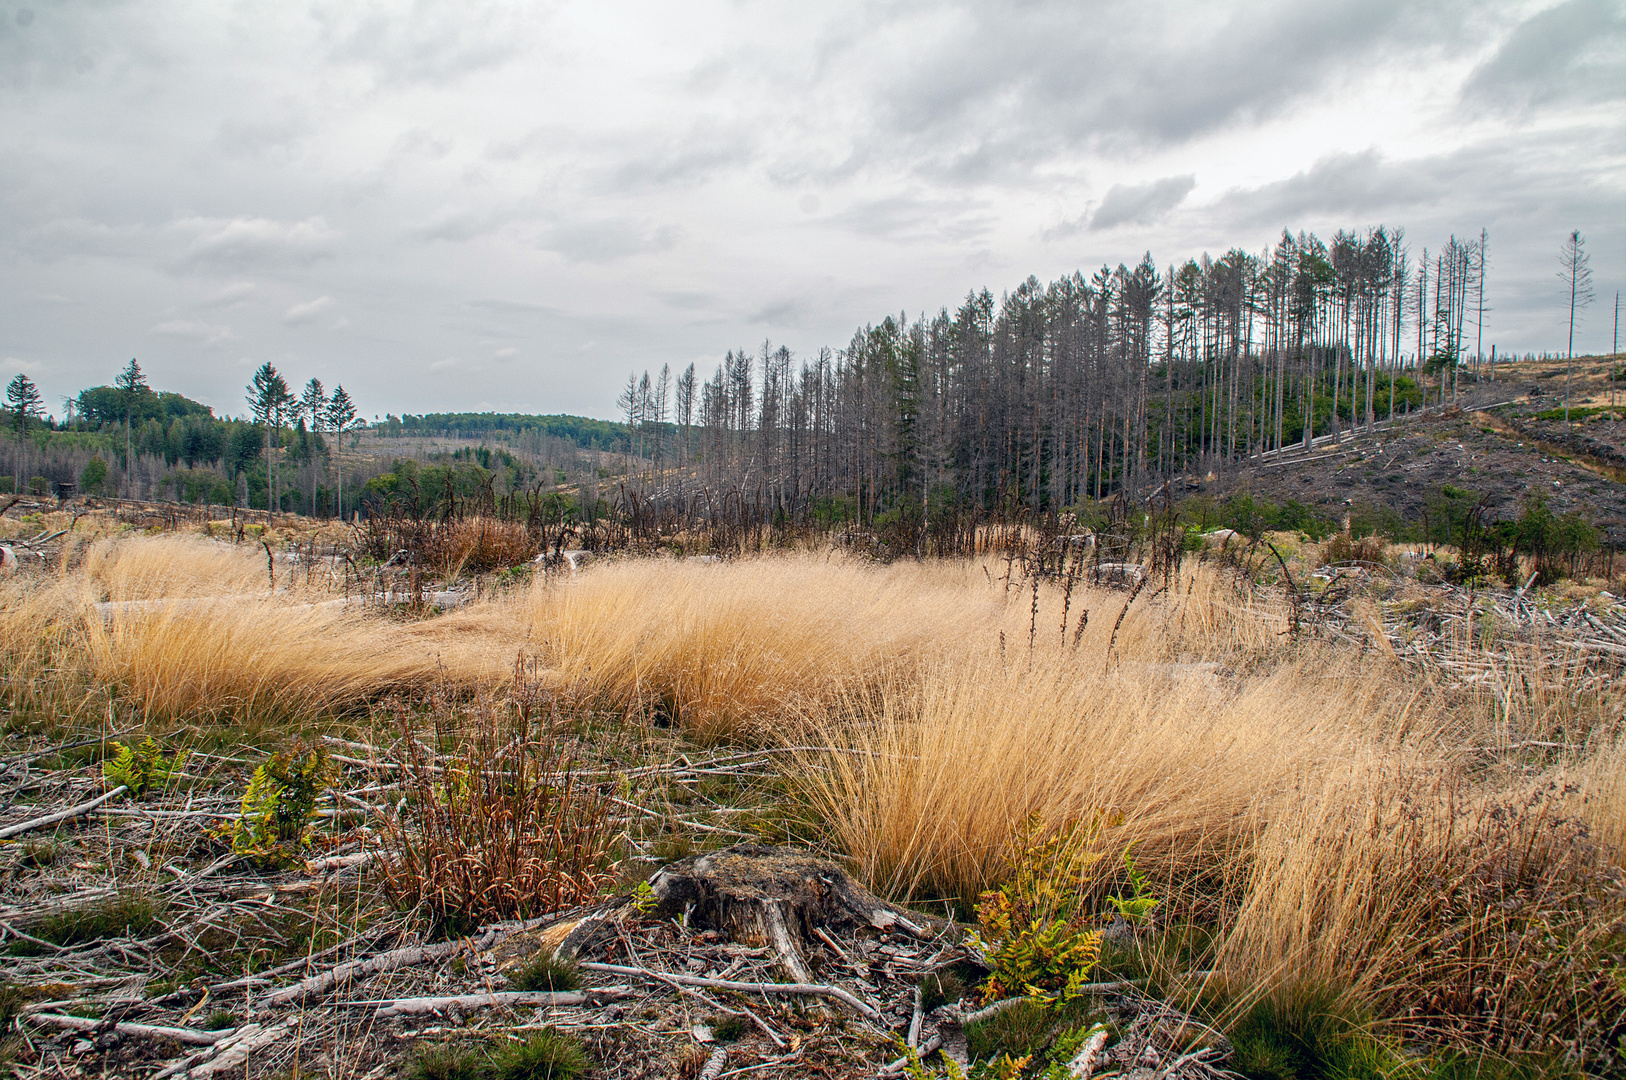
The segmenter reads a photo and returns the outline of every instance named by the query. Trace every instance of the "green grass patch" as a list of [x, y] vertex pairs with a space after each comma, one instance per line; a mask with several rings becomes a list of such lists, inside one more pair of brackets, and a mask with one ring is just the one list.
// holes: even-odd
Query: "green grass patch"
[[523, 1041], [479, 1046], [438, 1046], [421, 1049], [407, 1075], [414, 1080], [575, 1080], [585, 1074], [590, 1065], [587, 1055], [577, 1040], [548, 1028]]
[[[1577, 406], [1569, 409], [1569, 418], [1572, 422], [1594, 416], [1607, 414], [1611, 411], [1608, 406]], [[1565, 417], [1565, 410], [1560, 407], [1541, 411], [1535, 414], [1535, 418], [1544, 421], [1563, 421]], [[1615, 412], [1626, 411], [1618, 407]]]
[[[124, 893], [98, 903], [49, 915], [25, 929], [30, 935], [58, 946], [67, 947], [107, 938], [124, 936], [141, 937], [158, 923], [160, 907], [152, 897], [137, 893]], [[33, 942], [19, 941], [11, 946], [12, 955], [37, 955], [43, 948]]]
[[543, 992], [565, 992], [579, 990], [582, 985], [581, 971], [573, 964], [558, 960], [546, 952], [539, 952], [536, 956], [515, 971], [509, 980], [514, 988], [520, 991]]
[[1230, 1067], [1250, 1080], [1534, 1080], [1538, 1077], [1579, 1078], [1580, 1073], [1552, 1060], [1515, 1062], [1489, 1054], [1472, 1055], [1456, 1050], [1411, 1053], [1398, 1039], [1385, 1035], [1366, 1018], [1341, 1013], [1332, 995], [1310, 991], [1284, 1003], [1267, 1000], [1257, 1003], [1228, 1033], [1237, 1055]]

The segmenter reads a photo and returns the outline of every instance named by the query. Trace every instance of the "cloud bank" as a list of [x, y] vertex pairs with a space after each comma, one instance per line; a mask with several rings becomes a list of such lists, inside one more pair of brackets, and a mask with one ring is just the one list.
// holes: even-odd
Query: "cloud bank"
[[479, 407], [610, 414], [627, 370], [708, 359], [771, 335], [800, 354], [847, 341], [860, 323], [954, 305], [969, 291], [1138, 260], [1148, 249], [1161, 262], [1270, 244], [1281, 232], [1404, 225], [1415, 250], [1490, 231], [1489, 336], [1503, 352], [1554, 347], [1563, 322], [1553, 254], [1572, 227], [1587, 235], [1600, 302], [1583, 322], [1579, 345], [1608, 347], [1607, 303], [1626, 266], [1626, 12], [1616, 0], [1353, 0], [1119, 4], [1054, 0], [838, 0], [819, 6], [704, 0], [694, 4], [399, 0], [301, 5], [190, 5], [171, 0], [0, 1], [0, 358], [38, 374], [49, 401], [107, 380], [134, 354], [157, 383], [238, 414], [252, 368], [269, 359], [295, 381], [344, 382], [366, 414]]

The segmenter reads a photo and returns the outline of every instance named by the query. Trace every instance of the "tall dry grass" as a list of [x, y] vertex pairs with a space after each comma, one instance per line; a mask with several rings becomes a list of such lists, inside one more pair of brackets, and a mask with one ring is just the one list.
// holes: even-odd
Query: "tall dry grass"
[[[825, 551], [717, 563], [629, 560], [592, 567], [576, 579], [539, 584], [527, 597], [522, 613], [528, 632], [561, 688], [581, 700], [662, 715], [696, 735], [761, 737], [785, 732], [791, 719], [817, 715], [844, 697], [869, 694], [943, 661], [950, 665], [999, 650], [1012, 657], [1062, 652], [1104, 655], [1111, 644], [1115, 663], [1146, 657], [1208, 663], [1243, 661], [1275, 646], [1288, 621], [1285, 609], [1237, 594], [1221, 574], [1204, 568], [1182, 576], [1163, 603], [1151, 604], [1152, 587], [1135, 604], [1124, 591], [1076, 587], [1066, 597], [1059, 585], [1007, 584], [998, 561], [876, 564]], [[496, 611], [475, 618], [509, 617]]]
[[179, 533], [154, 537], [98, 538], [72, 549], [56, 572], [20, 574], [0, 584], [0, 654], [12, 703], [65, 718], [104, 708], [109, 698], [140, 716], [156, 719], [259, 719], [317, 715], [350, 708], [390, 690], [502, 679], [511, 668], [513, 636], [435, 635], [377, 614], [327, 603], [339, 594], [321, 579], [285, 573], [274, 592], [264, 550], [256, 546], [223, 544]]
[[535, 588], [527, 599], [525, 612], [543, 659], [561, 687], [581, 700], [663, 715], [697, 736], [762, 735], [781, 728], [786, 718], [909, 669], [967, 636], [997, 637], [1003, 605], [967, 581], [982, 574], [968, 567], [872, 566], [835, 556], [794, 555], [718, 564], [656, 560], [625, 561], [592, 568], [575, 581]]
[[[1626, 931], [1618, 873], [1626, 846], [1626, 786], [1617, 694], [1524, 715], [1545, 732], [1593, 725], [1592, 748], [1533, 776], [1528, 760], [1495, 747], [1522, 744], [1505, 699], [1434, 685], [1381, 650], [1271, 647], [1282, 612], [1226, 599], [1225, 581], [1197, 574], [1162, 601], [1131, 609], [1115, 633], [1091, 627], [1075, 650], [1058, 636], [1034, 649], [964, 650], [818, 716], [816, 741], [832, 748], [802, 757], [801, 782], [829, 834], [871, 886], [897, 897], [947, 896], [969, 901], [1010, 872], [1022, 821], [1035, 812], [1054, 826], [1089, 825], [1101, 857], [1081, 889], [1109, 892], [1127, 849], [1164, 894], [1168, 917], [1200, 918], [1214, 934], [1209, 985], [1240, 1001], [1317, 995], [1471, 1045], [1558, 1047], [1626, 1003], [1598, 966], [1612, 939]], [[1554, 673], [1533, 657], [1510, 677], [1533, 687]], [[1120, 614], [1123, 596], [1086, 594], [1084, 602]]]
[[[1043, 657], [1033, 664], [994, 655], [959, 660], [849, 706], [818, 725], [818, 740], [838, 749], [806, 759], [807, 788], [867, 881], [892, 896], [937, 895], [970, 900], [999, 880], [1016, 853], [1009, 848], [1018, 823], [1035, 812], [1052, 823], [1107, 820], [1098, 842], [1121, 851], [1134, 843], [1140, 865], [1166, 881], [1180, 879], [1236, 846], [1261, 798], [1278, 796], [1305, 775], [1342, 767], [1363, 743], [1352, 727], [1377, 715], [1397, 729], [1409, 715], [1391, 688], [1347, 670], [1321, 675], [1294, 664], [1233, 686], [1205, 666], [1162, 660], [1128, 660], [1108, 666], [1098, 650]], [[1116, 856], [1097, 864], [1106, 873], [1117, 867]], [[1395, 753], [1417, 758], [1420, 747]]]
[[[1626, 859], [1626, 749], [1619, 720], [1622, 690], [1534, 655], [1510, 654], [1491, 682], [1453, 688], [1403, 665], [1388, 650], [1291, 643], [1291, 612], [1212, 566], [1192, 565], [1137, 592], [1010, 580], [1000, 562], [875, 565], [829, 553], [727, 561], [617, 560], [433, 619], [410, 621], [321, 607], [321, 585], [269, 590], [263, 550], [176, 538], [94, 540], [56, 575], [20, 576], [0, 586], [0, 648], [12, 697], [70, 709], [103, 686], [149, 713], [180, 716], [282, 715], [339, 710], [396, 687], [496, 685], [523, 651], [542, 664], [544, 682], [566, 701], [670, 720], [697, 736], [828, 747], [797, 758], [791, 777], [829, 842], [873, 889], [897, 897], [974, 897], [1006, 873], [1021, 826], [1034, 812], [1055, 825], [1090, 824], [1103, 856], [1086, 888], [1105, 893], [1127, 847], [1168, 901], [1164, 912], [1203, 919], [1214, 935], [1211, 982], [1240, 1000], [1316, 990], [1464, 1040], [1557, 1039], [1585, 1013], [1580, 1001], [1611, 1003], [1620, 990], [1591, 987], [1590, 957], [1623, 925], [1618, 879]], [[1530, 739], [1585, 747], [1554, 760], [1518, 749]], [[99, 600], [170, 601], [100, 613]]]

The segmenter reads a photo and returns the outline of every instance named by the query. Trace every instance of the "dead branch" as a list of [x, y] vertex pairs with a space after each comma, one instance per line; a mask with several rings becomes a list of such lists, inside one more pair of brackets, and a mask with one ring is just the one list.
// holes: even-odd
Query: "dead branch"
[[59, 812], [22, 822], [0, 829], [0, 839], [6, 839], [34, 829], [56, 824], [88, 813], [128, 790], [126, 786], [121, 785], [97, 798]]
[[[168, 1039], [193, 1045], [212, 1046], [234, 1033], [238, 1029], [227, 1029], [209, 1032], [188, 1028], [159, 1026], [137, 1023], [119, 1022], [111, 1025], [111, 1029], [121, 1035], [164, 1039]], [[75, 1031], [106, 1030], [106, 1021], [89, 1018], [48, 1013], [36, 1013], [26, 1017], [29, 1022], [40, 1023]]]
[[699, 986], [748, 993], [777, 994], [833, 998], [842, 1002], [872, 1021], [884, 1025], [884, 1019], [875, 1008], [844, 989], [832, 985], [797, 983], [749, 983], [654, 971], [638, 967], [587, 962], [579, 964], [585, 970], [665, 981], [690, 986]]
[[497, 992], [478, 994], [387, 999], [342, 1003], [347, 1007], [378, 1007], [378, 1018], [431, 1013], [450, 1009], [467, 1010], [494, 1007], [534, 1008], [597, 1005], [631, 996], [631, 989], [623, 987], [607, 987], [578, 991], [540, 992]]

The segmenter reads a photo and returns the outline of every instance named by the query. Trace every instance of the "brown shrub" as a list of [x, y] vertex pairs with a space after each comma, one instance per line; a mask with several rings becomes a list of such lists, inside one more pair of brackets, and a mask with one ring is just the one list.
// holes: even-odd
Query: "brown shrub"
[[1365, 563], [1386, 564], [1387, 538], [1375, 535], [1356, 538], [1346, 531], [1333, 535], [1322, 547], [1321, 558], [1322, 564], [1333, 565], [1349, 563]]
[[613, 872], [611, 849], [615, 835], [609, 793], [579, 774], [575, 743], [554, 725], [533, 717], [533, 695], [521, 693], [501, 704], [482, 697], [460, 712], [441, 704], [432, 709], [428, 728], [412, 723], [404, 706], [398, 709], [406, 802], [388, 816], [381, 831], [385, 849], [381, 864], [385, 889], [398, 903], [425, 908], [442, 928], [459, 933], [493, 920], [531, 917], [588, 901]]

